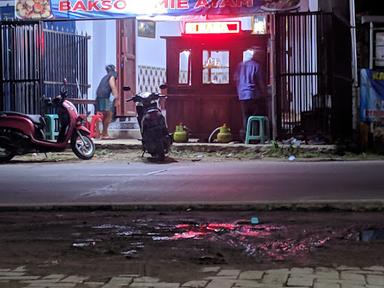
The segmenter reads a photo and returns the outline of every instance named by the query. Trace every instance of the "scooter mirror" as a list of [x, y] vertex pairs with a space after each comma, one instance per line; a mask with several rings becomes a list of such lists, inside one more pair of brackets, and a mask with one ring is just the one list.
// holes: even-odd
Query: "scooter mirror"
[[44, 104], [48, 106], [52, 104], [52, 98], [50, 97], [43, 97], [43, 100]]
[[63, 80], [63, 84], [60, 88], [60, 95], [63, 99], [64, 98], [67, 96], [68, 92], [66, 88], [67, 83], [67, 79], [65, 77]]
[[64, 98], [67, 96], [68, 92], [65, 85], [62, 85], [60, 89], [60, 95], [63, 99]]

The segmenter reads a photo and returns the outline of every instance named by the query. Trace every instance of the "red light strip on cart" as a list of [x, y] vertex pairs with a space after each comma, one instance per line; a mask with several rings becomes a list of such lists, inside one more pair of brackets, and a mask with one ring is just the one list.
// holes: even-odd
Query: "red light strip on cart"
[[219, 22], [186, 22], [185, 25], [185, 34], [235, 34], [240, 32], [240, 21], [221, 21]]

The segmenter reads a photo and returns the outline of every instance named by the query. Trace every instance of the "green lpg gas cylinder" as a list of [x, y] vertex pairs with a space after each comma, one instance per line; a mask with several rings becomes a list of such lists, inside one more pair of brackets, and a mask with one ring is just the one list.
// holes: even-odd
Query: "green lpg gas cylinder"
[[229, 126], [228, 128], [225, 122], [220, 128], [220, 130], [217, 136], [217, 141], [221, 143], [227, 143], [231, 141], [232, 141], [232, 136]]
[[187, 132], [184, 128], [184, 127], [181, 122], [180, 125], [176, 125], [176, 128], [174, 133], [173, 134], [173, 138], [174, 142], [180, 143], [189, 141], [188, 140], [188, 137]]

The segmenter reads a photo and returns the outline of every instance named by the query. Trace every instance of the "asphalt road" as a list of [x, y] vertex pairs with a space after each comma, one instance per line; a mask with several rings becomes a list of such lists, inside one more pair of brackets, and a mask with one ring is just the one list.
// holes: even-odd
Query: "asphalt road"
[[383, 161], [305, 162], [257, 161], [209, 162], [185, 162], [162, 164], [149, 163], [95, 162], [82, 161], [74, 163], [17, 163], [0, 165], [0, 205], [40, 204], [127, 203], [218, 203], [246, 203], [276, 201], [284, 202], [356, 200], [384, 200]]

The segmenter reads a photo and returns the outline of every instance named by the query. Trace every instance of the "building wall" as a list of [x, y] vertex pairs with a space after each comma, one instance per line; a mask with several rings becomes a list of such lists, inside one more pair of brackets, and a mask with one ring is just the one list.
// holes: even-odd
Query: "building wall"
[[166, 64], [166, 46], [165, 39], [161, 39], [160, 36], [176, 36], [180, 35], [181, 31], [180, 26], [180, 22], [176, 21], [168, 22], [156, 22], [156, 38], [137, 37], [136, 56], [137, 61], [137, 65], [144, 66], [148, 66], [161, 68], [165, 68]]
[[[116, 20], [100, 20], [90, 21], [83, 20], [81, 21], [76, 21], [76, 30], [80, 33], [86, 34], [90, 36], [88, 51], [88, 80], [90, 84], [89, 98], [95, 98], [95, 92], [99, 81], [105, 73], [104, 65], [111, 64], [116, 64]], [[182, 28], [182, 23], [178, 21], [158, 21], [156, 24], [156, 38], [151, 38], [137, 37], [136, 45], [136, 58], [137, 72], [139, 66], [152, 67], [162, 69], [166, 69], [166, 59], [165, 55], [166, 45], [165, 40], [160, 38], [162, 36], [177, 36], [181, 34]], [[301, 0], [302, 11], [315, 11], [320, 5], [317, 0]], [[251, 29], [251, 17], [242, 17], [242, 27], [246, 29]], [[0, 0], [0, 6], [13, 5], [15, 0]], [[326, 0], [321, 6], [327, 9], [332, 5], [333, 0]], [[334, 2], [344, 2], [349, 0], [338, 0]]]
[[[96, 98], [95, 91], [100, 80], [105, 74], [105, 65], [110, 64], [116, 65], [116, 20], [98, 20], [96, 21], [76, 21], [76, 28], [79, 33], [90, 35], [88, 54], [89, 69], [88, 74], [88, 79], [91, 86], [89, 90], [89, 99]], [[156, 22], [156, 38], [137, 37], [136, 42], [136, 59], [137, 71], [139, 71], [138, 67], [144, 66], [165, 69], [165, 44], [165, 40], [160, 38], [160, 36], [176, 35], [180, 35], [180, 23], [175, 21], [173, 22]]]
[[[91, 86], [88, 93], [90, 100], [96, 97], [95, 92], [100, 79], [104, 76], [105, 72], [104, 67], [108, 64], [116, 64], [116, 20], [98, 20], [96, 21], [76, 21], [76, 30], [80, 33], [86, 34], [90, 36], [88, 51], [88, 79]], [[179, 21], [158, 21], [156, 24], [156, 38], [136, 37], [136, 71], [141, 72], [145, 66], [147, 72], [152, 66], [154, 71], [166, 69], [166, 42], [160, 36], [177, 36], [181, 35], [182, 29], [182, 23]], [[146, 75], [136, 75], [137, 79], [137, 84], [136, 91], [139, 91], [144, 82], [152, 81], [149, 79], [145, 79]], [[250, 27], [250, 18], [243, 18], [243, 27]]]
[[93, 99], [97, 96], [95, 95], [97, 86], [100, 80], [105, 74], [105, 66], [108, 64], [112, 64], [116, 65], [116, 20], [99, 20], [97, 21], [76, 21], [76, 28], [79, 33], [83, 33], [89, 35], [90, 37], [88, 49], [88, 79], [91, 86], [88, 94], [90, 99]]

